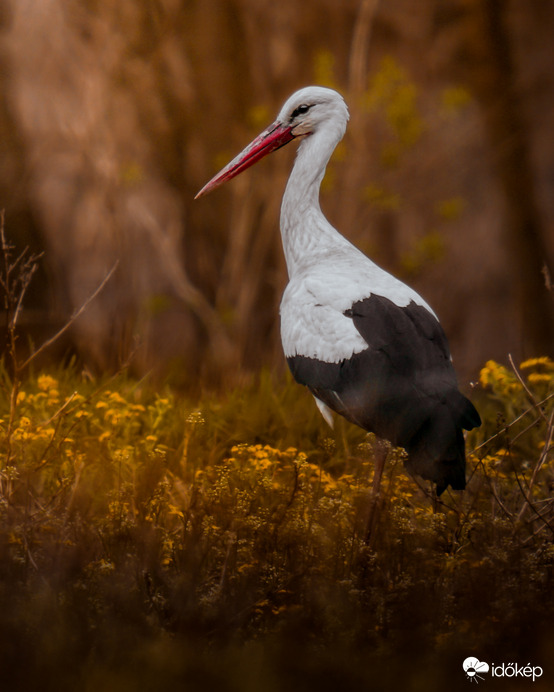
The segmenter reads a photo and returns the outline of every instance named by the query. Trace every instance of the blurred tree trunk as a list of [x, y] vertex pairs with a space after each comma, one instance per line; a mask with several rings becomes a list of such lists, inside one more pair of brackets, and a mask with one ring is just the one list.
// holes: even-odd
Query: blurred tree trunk
[[[523, 332], [529, 351], [551, 352], [550, 308], [540, 269], [554, 246], [543, 221], [554, 218], [551, 190], [554, 150], [549, 137], [553, 103], [549, 25], [553, 12], [543, 0], [428, 0], [417, 5], [407, 0], [307, 0], [206, 0], [200, 3], [163, 0], [104, 2], [91, 0], [6, 0], [0, 4], [0, 125], [0, 197], [7, 199], [7, 228], [21, 236], [26, 217], [44, 256], [51, 290], [42, 302], [57, 306], [55, 320], [65, 318], [88, 299], [117, 260], [118, 270], [72, 330], [72, 342], [85, 361], [101, 369], [115, 367], [133, 352], [136, 369], [168, 368], [179, 377], [231, 385], [264, 365], [284, 366], [279, 337], [278, 306], [286, 275], [278, 229], [279, 205], [294, 155], [294, 145], [269, 158], [209, 198], [194, 202], [194, 192], [272, 119], [287, 94], [313, 82], [338, 88], [346, 97], [352, 117], [345, 140], [331, 162], [321, 201], [330, 221], [389, 271], [410, 271], [409, 279], [446, 321], [459, 372], [474, 373], [485, 359], [521, 355], [520, 336]], [[421, 138], [404, 148], [397, 161], [383, 155], [398, 139], [398, 130], [414, 117], [422, 119]], [[419, 244], [438, 232], [444, 241], [444, 256], [426, 256]], [[440, 210], [442, 202], [461, 199], [460, 211], [448, 219]], [[394, 74], [382, 72], [385, 56], [405, 77], [398, 89]], [[375, 108], [368, 107], [368, 93], [384, 88]], [[384, 205], [371, 198], [371, 189], [383, 192]], [[476, 100], [457, 84], [470, 81]], [[414, 256], [414, 268], [406, 270], [400, 260]], [[516, 85], [525, 89], [521, 102], [516, 99]], [[450, 103], [459, 90], [462, 101]], [[24, 213], [14, 220], [15, 206]], [[391, 85], [396, 99], [386, 96]]]
[[540, 213], [528, 128], [523, 113], [517, 87], [517, 72], [514, 43], [508, 23], [510, 4], [502, 0], [467, 0], [472, 19], [472, 33], [470, 40], [473, 62], [468, 78], [476, 96], [482, 105], [486, 129], [505, 202], [508, 246], [513, 258], [511, 268], [521, 317], [522, 351], [526, 355], [546, 354], [551, 355], [554, 351], [554, 301], [546, 286], [545, 275], [552, 274], [552, 261], [549, 257], [545, 226]]
[[[205, 360], [205, 352], [213, 349], [213, 358], [225, 363], [232, 357], [229, 341], [217, 314], [202, 292], [192, 283], [183, 265], [184, 208], [178, 191], [160, 171], [160, 143], [171, 125], [159, 86], [175, 72], [179, 75], [181, 91], [174, 89], [187, 105], [194, 98], [187, 80], [189, 71], [185, 53], [174, 49], [171, 4], [136, 6], [126, 2], [118, 8], [101, 4], [89, 11], [73, 1], [47, 0], [41, 2], [11, 3], [11, 19], [5, 47], [9, 72], [10, 105], [22, 139], [29, 168], [29, 199], [40, 224], [49, 264], [54, 269], [60, 313], [72, 314], [85, 303], [115, 264], [118, 270], [73, 326], [73, 340], [88, 363], [100, 370], [116, 368], [132, 359], [133, 365], [142, 372], [179, 360], [180, 378], [185, 381], [198, 379], [198, 362]], [[159, 28], [154, 21], [156, 6], [159, 11]]]

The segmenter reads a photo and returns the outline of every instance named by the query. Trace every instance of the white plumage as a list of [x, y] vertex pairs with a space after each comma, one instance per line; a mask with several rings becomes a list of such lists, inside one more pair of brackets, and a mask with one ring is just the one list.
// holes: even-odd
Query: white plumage
[[197, 197], [224, 183], [266, 155], [296, 138], [300, 141], [296, 160], [285, 190], [281, 210], [281, 235], [290, 280], [281, 302], [281, 330], [284, 353], [295, 379], [309, 388], [326, 420], [332, 424], [330, 409], [408, 451], [407, 469], [435, 482], [439, 494], [449, 485], [456, 489], [465, 488], [465, 454], [462, 430], [480, 425], [480, 418], [473, 406], [458, 390], [446, 339], [434, 312], [416, 292], [377, 266], [332, 227], [319, 208], [319, 190], [329, 158], [345, 131], [349, 114], [343, 99], [336, 91], [321, 87], [306, 87], [287, 99], [276, 120], [200, 191]]
[[352, 246], [358, 254], [351, 257], [330, 257], [294, 271], [284, 292], [281, 304], [281, 335], [285, 356], [302, 355], [336, 363], [366, 349], [368, 344], [354, 325], [353, 321], [344, 314], [357, 301], [369, 298], [372, 294], [388, 296], [397, 306], [404, 307], [412, 301], [431, 310], [419, 295], [407, 286], [382, 270]]

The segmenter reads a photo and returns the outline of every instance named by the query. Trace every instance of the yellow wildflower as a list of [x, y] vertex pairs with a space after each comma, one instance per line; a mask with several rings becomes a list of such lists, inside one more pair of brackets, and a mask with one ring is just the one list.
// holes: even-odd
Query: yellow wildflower
[[114, 391], [109, 393], [109, 398], [111, 402], [122, 404], [128, 404], [125, 400], [118, 392]]
[[186, 423], [192, 425], [201, 425], [205, 423], [204, 417], [201, 411], [197, 410], [192, 412], [188, 415], [186, 419]]
[[48, 392], [53, 389], [57, 388], [59, 382], [54, 378], [48, 375], [40, 375], [37, 380], [38, 387], [41, 391]]
[[530, 373], [527, 378], [530, 384], [548, 384], [554, 381], [554, 376], [544, 373]]
[[548, 357], [544, 356], [542, 357], [530, 358], [521, 363], [520, 368], [523, 369], [527, 369], [539, 366], [539, 367], [543, 366], [547, 369], [554, 370], [554, 361]]
[[481, 370], [479, 379], [480, 383], [483, 387], [489, 387], [494, 391], [502, 395], [510, 395], [521, 391], [522, 387], [516, 376], [505, 367], [490, 359]]

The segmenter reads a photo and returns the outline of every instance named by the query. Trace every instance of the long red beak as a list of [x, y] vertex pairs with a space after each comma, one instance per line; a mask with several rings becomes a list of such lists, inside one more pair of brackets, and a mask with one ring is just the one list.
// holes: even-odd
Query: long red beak
[[237, 175], [270, 153], [290, 142], [296, 136], [292, 134], [292, 128], [275, 122], [259, 135], [237, 156], [209, 181], [196, 195], [195, 199], [199, 198]]

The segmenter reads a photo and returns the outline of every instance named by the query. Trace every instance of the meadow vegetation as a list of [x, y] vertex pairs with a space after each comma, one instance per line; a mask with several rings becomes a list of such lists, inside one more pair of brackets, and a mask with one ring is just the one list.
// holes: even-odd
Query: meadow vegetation
[[266, 372], [253, 384], [224, 395], [204, 395], [192, 401], [172, 391], [121, 374], [99, 381], [69, 366], [14, 378], [5, 364], [1, 374], [0, 409], [0, 656], [2, 675], [17, 689], [56, 689], [157, 690], [179, 682], [183, 689], [316, 689], [350, 689], [375, 682], [441, 689], [458, 671], [466, 654], [525, 663], [551, 652], [554, 548], [553, 453], [554, 361], [537, 357], [515, 368], [488, 361], [474, 393], [485, 422], [468, 436], [468, 491], [434, 497], [430, 488], [404, 474], [401, 450], [390, 450], [374, 535], [366, 541], [365, 524], [375, 439], [339, 420], [333, 432], [324, 426], [307, 393], [290, 380], [278, 381]]
[[[37, 348], [23, 345], [17, 328], [25, 297], [37, 266], [37, 258], [24, 251], [17, 256], [1, 231], [0, 285], [3, 290], [6, 343], [0, 366], [0, 665], [2, 689], [141, 691], [170, 689], [251, 691], [388, 689], [441, 690], [467, 685], [460, 663], [469, 655], [492, 661], [547, 666], [554, 650], [553, 606], [554, 566], [554, 362], [545, 356], [507, 365], [487, 361], [472, 392], [484, 424], [468, 435], [468, 489], [435, 497], [432, 487], [405, 475], [402, 450], [390, 449], [370, 535], [367, 529], [376, 438], [339, 419], [332, 431], [322, 420], [308, 392], [288, 378], [263, 370], [248, 386], [193, 395], [122, 368], [115, 375], [96, 377], [76, 359], [43, 369], [38, 357], [76, 321], [109, 280], [109, 275], [57, 333]], [[535, 690], [549, 689], [546, 678], [533, 682]]]
[[117, 263], [117, 273], [70, 332], [71, 346], [90, 367], [105, 373], [133, 354], [134, 371], [143, 374], [155, 368], [189, 386], [209, 380], [210, 386], [235, 386], [244, 373], [254, 374], [263, 366], [282, 367], [276, 316], [286, 276], [278, 225], [280, 201], [297, 145], [292, 144], [208, 198], [194, 201], [194, 196], [207, 180], [271, 122], [290, 93], [311, 83], [329, 86], [343, 93], [351, 115], [347, 131], [327, 170], [322, 189], [322, 208], [332, 224], [380, 265], [406, 281], [425, 297], [444, 322], [462, 382], [471, 378], [487, 358], [552, 353], [554, 313], [540, 270], [552, 264], [550, 172], [554, 155], [549, 136], [552, 105], [551, 35], [553, 7], [538, 0], [516, 7], [495, 0], [331, 1], [212, 0], [208, 3], [120, 0], [117, 4], [76, 0], [49, 0], [35, 13], [27, 2], [4, 0], [0, 20], [0, 133], [0, 200], [16, 243], [46, 254], [28, 298], [25, 322], [36, 341], [78, 309]]
[[[342, 420], [327, 428], [307, 391], [276, 372], [283, 365], [275, 318], [285, 273], [275, 219], [293, 152], [274, 158], [263, 173], [244, 178], [212, 202], [193, 203], [194, 192], [273, 116], [282, 99], [301, 84], [318, 83], [340, 89], [352, 109], [348, 133], [331, 160], [321, 191], [326, 214], [374, 259], [431, 294], [451, 323], [452, 344], [473, 373], [483, 358], [531, 343], [530, 352], [545, 353], [552, 343], [551, 302], [541, 272], [548, 244], [544, 171], [550, 170], [546, 118], [550, 102], [550, 59], [545, 59], [546, 18], [532, 10], [473, 0], [445, 12], [443, 3], [265, 3], [249, 0], [205, 3], [52, 1], [37, 12], [14, 0], [0, 19], [4, 48], [0, 81], [8, 97], [0, 112], [4, 149], [0, 181], [19, 241], [47, 251], [48, 266], [29, 303], [71, 315], [58, 333], [35, 350], [17, 330], [38, 257], [16, 252], [1, 235], [0, 277], [7, 339], [0, 365], [0, 690], [246, 692], [468, 689], [460, 662], [469, 655], [490, 662], [541, 665], [546, 674], [535, 682], [502, 680], [502, 689], [553, 690], [554, 630], [554, 361], [543, 356], [516, 363], [486, 362], [471, 393], [484, 424], [467, 435], [468, 489], [435, 497], [430, 486], [405, 475], [402, 450], [390, 449], [371, 536], [366, 533], [376, 439]], [[60, 335], [71, 333], [75, 358], [47, 368], [39, 358]], [[524, 288], [520, 297], [511, 288], [510, 260]], [[149, 374], [157, 367], [175, 386], [163, 386]], [[219, 390], [192, 394], [192, 387], [209, 386]]]

